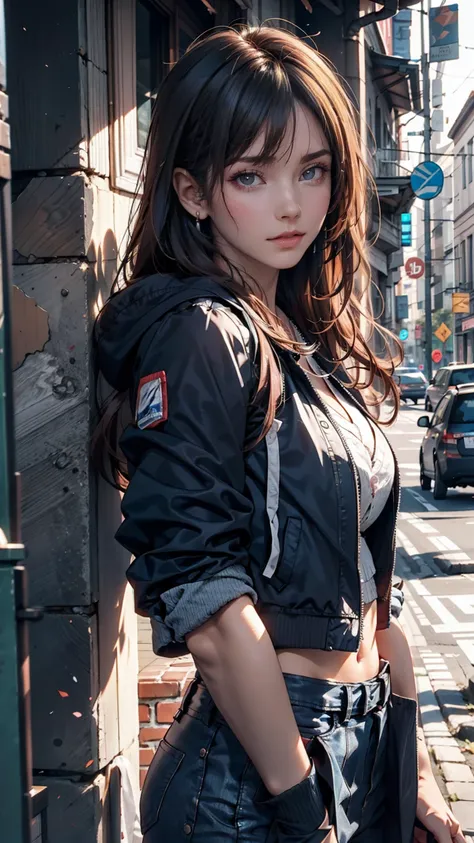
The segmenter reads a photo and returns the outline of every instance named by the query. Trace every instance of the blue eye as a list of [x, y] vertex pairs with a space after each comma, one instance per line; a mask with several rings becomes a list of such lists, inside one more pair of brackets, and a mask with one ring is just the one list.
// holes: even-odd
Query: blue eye
[[242, 187], [250, 188], [255, 186], [259, 183], [256, 180], [261, 178], [257, 173], [253, 172], [243, 172], [235, 175], [232, 180]]
[[[302, 176], [303, 180], [308, 181], [316, 180], [317, 181], [321, 179], [324, 174], [325, 170], [321, 165], [314, 165], [303, 172]], [[314, 177], [316, 172], [316, 178]]]

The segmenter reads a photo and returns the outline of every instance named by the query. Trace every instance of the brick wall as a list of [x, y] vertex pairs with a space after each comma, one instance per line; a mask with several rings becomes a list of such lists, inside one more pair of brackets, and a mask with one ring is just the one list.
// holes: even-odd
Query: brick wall
[[177, 663], [161, 670], [152, 671], [148, 670], [140, 675], [138, 683], [140, 734], [140, 787], [142, 786], [149, 765], [162, 737], [168, 728], [195, 673], [195, 666], [190, 659], [187, 664]]

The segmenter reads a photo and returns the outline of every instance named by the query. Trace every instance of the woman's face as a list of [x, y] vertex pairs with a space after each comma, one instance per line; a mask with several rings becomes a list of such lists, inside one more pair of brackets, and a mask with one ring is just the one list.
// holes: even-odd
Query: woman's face
[[291, 125], [287, 130], [275, 159], [264, 165], [256, 165], [252, 158], [258, 156], [263, 144], [263, 137], [258, 137], [247, 150], [244, 157], [225, 169], [223, 187], [218, 186], [208, 207], [212, 225], [214, 239], [220, 250], [230, 261], [261, 283], [270, 282], [276, 278], [279, 270], [295, 266], [319, 233], [327, 213], [331, 194], [331, 158], [326, 137], [318, 120], [306, 108], [297, 105], [294, 139], [291, 145]]

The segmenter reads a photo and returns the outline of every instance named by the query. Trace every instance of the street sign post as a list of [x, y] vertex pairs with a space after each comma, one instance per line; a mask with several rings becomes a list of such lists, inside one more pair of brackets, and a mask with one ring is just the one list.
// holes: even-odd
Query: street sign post
[[407, 276], [412, 279], [418, 279], [424, 274], [425, 270], [425, 264], [423, 260], [417, 256], [414, 256], [407, 259], [404, 266]]
[[412, 189], [417, 197], [427, 201], [433, 199], [441, 193], [444, 183], [444, 175], [443, 171], [439, 165], [432, 161], [428, 160], [415, 167], [410, 178]]
[[467, 291], [467, 293], [452, 293], [452, 313], [470, 313], [470, 295]]
[[448, 326], [443, 322], [434, 333], [437, 338], [442, 342], [445, 343], [450, 336], [452, 332]]

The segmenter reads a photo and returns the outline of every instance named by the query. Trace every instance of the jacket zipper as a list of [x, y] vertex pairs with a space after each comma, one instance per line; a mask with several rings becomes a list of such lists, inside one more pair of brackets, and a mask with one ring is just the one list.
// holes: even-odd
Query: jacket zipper
[[[399, 469], [397, 457], [388, 439], [383, 430], [379, 428], [385, 438], [393, 456], [395, 469], [395, 475], [397, 486], [397, 496], [393, 537], [392, 561], [390, 573], [390, 579], [389, 584], [384, 596], [381, 599], [385, 602], [390, 599], [392, 588], [392, 580], [396, 562], [396, 541], [398, 521], [399, 512], [401, 500], [401, 485], [399, 479]], [[344, 385], [337, 381], [338, 386], [347, 394], [352, 401], [354, 401], [353, 397]], [[370, 420], [370, 415], [366, 412], [364, 407], [360, 405], [361, 410]]]
[[361, 537], [360, 524], [361, 494], [359, 473], [354, 458], [341, 429], [330, 412], [325, 402], [316, 391], [306, 371], [299, 365], [306, 378], [314, 395], [320, 403], [328, 419], [332, 424], [339, 436], [348, 455], [350, 461], [356, 489], [357, 517], [357, 565], [359, 576], [360, 611], [358, 644], [363, 640], [364, 614], [364, 604], [362, 592], [362, 585], [360, 559]]

